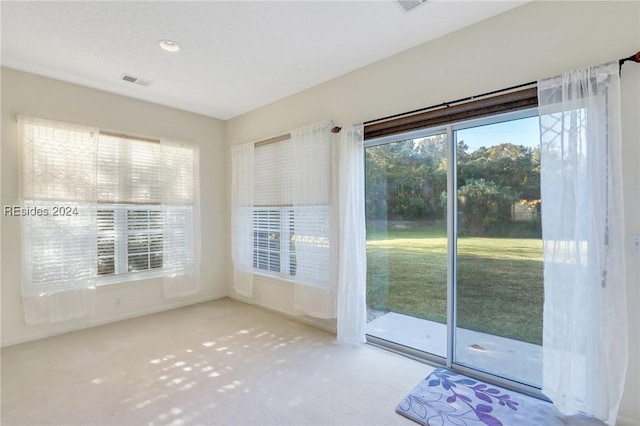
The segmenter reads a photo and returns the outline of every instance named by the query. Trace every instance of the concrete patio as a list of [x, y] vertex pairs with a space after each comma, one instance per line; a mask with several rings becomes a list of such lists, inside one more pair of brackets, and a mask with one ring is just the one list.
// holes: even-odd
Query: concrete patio
[[[456, 349], [454, 359], [455, 363], [483, 371], [520, 382], [539, 387], [542, 381], [542, 347], [537, 345], [465, 329], [459, 328], [456, 331]], [[446, 357], [446, 337], [447, 329], [446, 325], [405, 315], [392, 312], [388, 312], [373, 319], [367, 324], [367, 334], [372, 336], [439, 356]]]

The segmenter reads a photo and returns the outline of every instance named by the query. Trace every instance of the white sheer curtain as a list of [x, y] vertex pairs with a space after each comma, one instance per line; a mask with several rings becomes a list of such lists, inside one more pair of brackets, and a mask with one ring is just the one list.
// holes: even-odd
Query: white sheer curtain
[[161, 139], [162, 164], [162, 190], [161, 194], [162, 214], [163, 262], [163, 286], [165, 297], [170, 298], [183, 297], [199, 293], [202, 288], [199, 272], [200, 268], [200, 216], [199, 193], [199, 151], [197, 146], [185, 142]]
[[331, 202], [332, 191], [331, 156], [331, 124], [328, 120], [291, 131], [292, 163], [292, 192], [291, 197], [294, 214], [296, 273], [294, 278], [295, 284], [295, 309], [315, 317], [324, 318], [333, 318], [336, 314], [336, 288], [334, 256], [335, 239], [331, 236], [336, 233], [332, 219], [332, 208], [335, 203]]
[[346, 127], [342, 129], [337, 147], [338, 171], [338, 230], [339, 238], [337, 315], [337, 335], [338, 341], [353, 343], [365, 343], [366, 309], [366, 241], [364, 197], [364, 165], [363, 124]]
[[560, 411], [567, 414], [582, 412], [593, 415], [611, 425], [615, 424], [625, 380], [627, 361], [627, 317], [626, 312], [620, 118], [620, 86], [617, 61], [609, 64], [577, 70], [538, 82], [539, 109], [541, 130], [541, 198], [543, 202], [544, 285], [545, 289], [543, 347], [543, 391]]
[[27, 324], [62, 321], [85, 316], [92, 312], [96, 285], [97, 255], [96, 218], [97, 192], [96, 187], [98, 129], [26, 117], [19, 117], [19, 127], [22, 139], [21, 199], [23, 236], [22, 241], [23, 254], [22, 291], [25, 320]]
[[232, 218], [231, 230], [233, 273], [233, 286], [235, 291], [242, 296], [251, 297], [253, 286], [253, 255], [254, 226], [253, 219], [254, 189], [254, 143], [250, 143], [233, 147], [231, 151], [232, 169], [232, 187], [231, 196], [232, 210], [231, 214]]

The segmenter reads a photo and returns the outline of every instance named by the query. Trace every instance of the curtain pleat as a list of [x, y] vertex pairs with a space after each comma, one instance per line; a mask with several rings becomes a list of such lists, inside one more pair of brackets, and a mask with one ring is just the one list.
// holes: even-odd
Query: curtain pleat
[[254, 214], [253, 210], [254, 200], [254, 143], [233, 147], [231, 151], [232, 168], [231, 199], [232, 206], [231, 219], [231, 231], [233, 274], [233, 287], [235, 292], [246, 297], [251, 297], [253, 290], [254, 222]]
[[183, 142], [163, 139], [160, 144], [162, 156], [161, 166], [162, 182], [161, 200], [162, 208], [163, 266], [163, 286], [165, 297], [172, 298], [189, 296], [199, 293], [202, 289], [200, 277], [200, 245], [199, 164], [199, 152], [196, 146]]
[[365, 333], [367, 312], [366, 307], [366, 243], [365, 214], [363, 125], [346, 126], [342, 129], [337, 147], [338, 175], [337, 191], [338, 195], [338, 263], [337, 328], [337, 341], [352, 343], [362, 343], [366, 341]]
[[335, 204], [332, 200], [331, 146], [332, 140], [330, 122], [325, 121], [291, 131], [292, 161], [292, 188], [291, 195], [294, 219], [294, 240], [296, 261], [295, 288], [295, 309], [309, 315], [320, 318], [334, 318], [336, 314], [336, 300], [337, 284], [332, 273], [332, 267], [335, 263], [335, 249], [338, 243], [332, 236], [335, 232], [336, 222], [331, 220]]

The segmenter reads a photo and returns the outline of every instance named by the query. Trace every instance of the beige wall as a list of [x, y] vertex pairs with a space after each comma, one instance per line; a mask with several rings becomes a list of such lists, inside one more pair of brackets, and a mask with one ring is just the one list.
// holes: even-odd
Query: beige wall
[[[333, 119], [337, 124], [347, 125], [535, 80], [580, 67], [608, 62], [635, 53], [640, 47], [640, 2], [608, 2], [533, 2], [449, 35], [360, 69], [229, 121], [227, 125], [227, 143], [231, 146], [272, 136], [306, 124], [325, 119]], [[624, 167], [627, 226], [628, 233], [640, 233], [640, 151], [640, 65], [626, 64], [623, 73]], [[631, 330], [630, 364], [626, 389], [620, 415], [622, 424], [640, 424], [640, 311], [636, 306], [640, 299], [640, 264], [638, 256], [628, 255], [628, 281]], [[291, 285], [258, 277], [254, 285], [256, 292], [254, 302], [282, 312], [293, 313]]]
[[[62, 323], [26, 326], [24, 321], [21, 298], [21, 243], [19, 218], [1, 217], [2, 257], [1, 293], [2, 325], [2, 345], [12, 344], [84, 327], [131, 317], [224, 296], [226, 292], [229, 256], [228, 241], [228, 215], [225, 200], [227, 181], [224, 135], [225, 123], [216, 119], [172, 109], [83, 87], [3, 68], [1, 77], [2, 167], [1, 206], [18, 204], [19, 146], [16, 117], [19, 114], [77, 123], [130, 134], [170, 138], [195, 142], [200, 146], [201, 166], [200, 170], [202, 227], [202, 260], [201, 275], [204, 289], [198, 296], [175, 299], [164, 299], [160, 278], [99, 287], [96, 294], [94, 314], [90, 318]], [[115, 298], [120, 298], [120, 305], [116, 305]]]

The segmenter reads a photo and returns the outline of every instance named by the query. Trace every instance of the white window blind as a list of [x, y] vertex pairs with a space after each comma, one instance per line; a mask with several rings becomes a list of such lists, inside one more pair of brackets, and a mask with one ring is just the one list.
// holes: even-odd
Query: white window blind
[[121, 263], [117, 257], [116, 243], [121, 240], [116, 224], [123, 221], [118, 216], [118, 212], [113, 209], [101, 209], [97, 211], [97, 247], [98, 275], [111, 275], [122, 272], [119, 268]]
[[131, 209], [127, 210], [127, 225], [126, 232], [127, 238], [128, 272], [134, 272], [160, 268], [163, 266], [163, 261], [162, 216], [161, 211], [148, 207], [143, 209]]
[[269, 143], [256, 146], [254, 152], [254, 205], [259, 208], [268, 207], [280, 207], [292, 205], [293, 166], [294, 164], [292, 143], [291, 138], [277, 142]]
[[256, 146], [254, 153], [254, 201], [253, 224], [254, 233], [253, 238], [253, 267], [262, 272], [276, 273], [288, 276], [295, 276], [295, 257], [295, 247], [293, 241], [295, 235], [294, 222], [294, 212], [292, 208], [293, 150], [290, 139]]
[[103, 277], [147, 271], [161, 271], [163, 266], [163, 235], [161, 206], [156, 205], [100, 204], [97, 212], [98, 242], [98, 275]]
[[[164, 161], [160, 141], [150, 140], [102, 132], [99, 139], [98, 150], [97, 184], [98, 196], [98, 273], [102, 283], [120, 282], [124, 280], [139, 279], [162, 275], [163, 261], [163, 229], [161, 204], [162, 188], [162, 165]], [[142, 273], [156, 270], [155, 274]]]
[[161, 200], [161, 165], [163, 160], [160, 143], [140, 140], [123, 136], [114, 136], [102, 133], [99, 140], [98, 151], [98, 198], [100, 203], [159, 204]]
[[278, 272], [292, 276], [296, 276], [296, 262], [294, 238], [294, 210], [290, 207], [279, 207], [275, 208], [257, 208], [254, 212], [254, 234], [253, 243], [254, 247], [253, 264], [254, 268], [267, 271]]
[[270, 271], [280, 272], [280, 259], [282, 226], [281, 221], [281, 209], [259, 209], [254, 212], [254, 268]]

